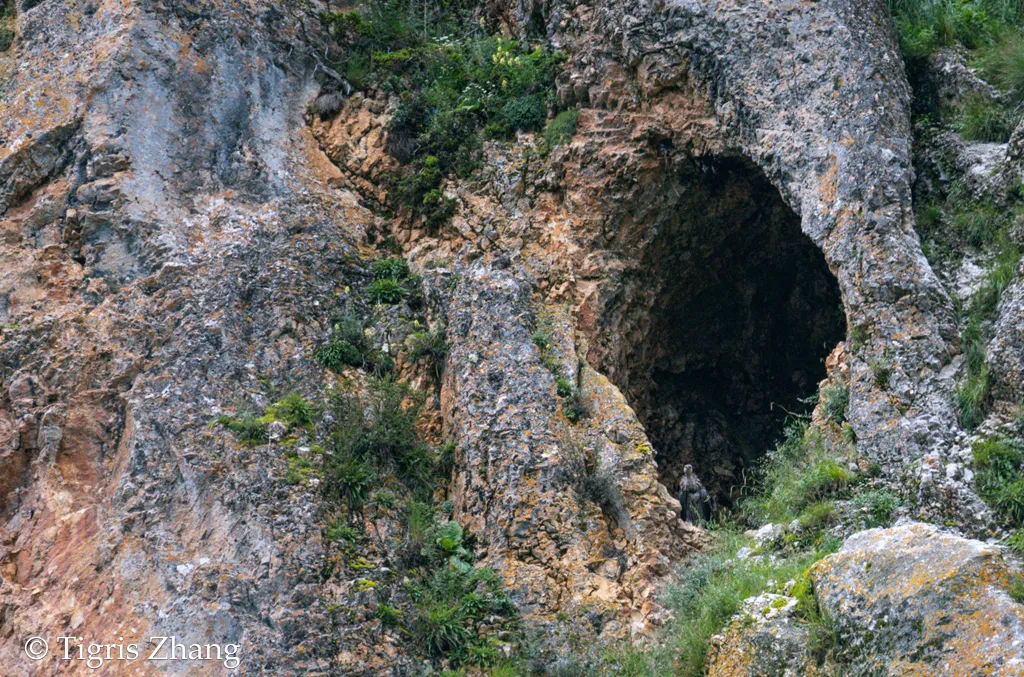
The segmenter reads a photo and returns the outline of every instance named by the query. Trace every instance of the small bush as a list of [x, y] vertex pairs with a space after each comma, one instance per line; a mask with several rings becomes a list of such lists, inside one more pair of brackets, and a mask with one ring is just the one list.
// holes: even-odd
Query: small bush
[[[788, 580], [801, 580], [804, 573], [815, 561], [835, 550], [834, 544], [815, 552], [809, 552], [787, 559], [777, 559], [774, 564], [736, 560], [731, 557], [745, 542], [738, 536], [727, 533], [720, 534], [721, 543], [715, 551], [694, 556], [680, 575], [680, 583], [669, 590], [664, 602], [674, 615], [664, 635], [664, 649], [647, 656], [646, 662], [651, 671], [636, 673], [653, 676], [673, 674], [688, 677], [699, 677], [705, 674], [708, 642], [712, 636], [721, 632], [733, 615], [739, 611], [744, 600], [769, 590], [776, 591], [777, 583]], [[801, 605], [800, 614], [806, 618], [809, 614], [806, 606]]]
[[333, 543], [343, 542], [350, 543], [354, 543], [358, 540], [359, 534], [358, 530], [340, 520], [338, 520], [328, 526], [326, 534], [327, 541]]
[[987, 365], [983, 365], [978, 371], [968, 373], [967, 377], [956, 387], [954, 395], [957, 411], [961, 425], [968, 430], [974, 430], [984, 421], [991, 391], [991, 378]]
[[1017, 555], [1017, 556], [1024, 557], [1024, 529], [1016, 529], [1007, 540], [1006, 544], [1010, 551]]
[[408, 340], [409, 350], [408, 358], [413, 361], [428, 360], [433, 367], [436, 379], [440, 380], [449, 350], [443, 327], [438, 327], [429, 332], [416, 332], [410, 335]]
[[890, 382], [892, 373], [892, 368], [888, 363], [882, 360], [872, 360], [869, 365], [870, 369], [872, 370], [874, 383], [880, 390], [888, 390], [890, 386]]
[[960, 204], [958, 200], [950, 221], [953, 230], [964, 243], [973, 247], [981, 247], [995, 241], [1000, 233], [1006, 226], [1005, 216], [989, 202], [972, 202], [968, 204]]
[[491, 569], [472, 566], [470, 550], [463, 529], [453, 521], [430, 529], [424, 538], [425, 545], [422, 552], [429, 575], [409, 588], [417, 611], [408, 626], [413, 639], [426, 654], [438, 660], [443, 658], [456, 667], [466, 664], [484, 666], [497, 662], [500, 657], [489, 644], [499, 635], [517, 630], [518, 618], [516, 607], [504, 591], [500, 581]]
[[313, 357], [320, 365], [337, 373], [341, 373], [345, 366], [359, 367], [363, 366], [365, 354], [355, 346], [345, 341], [332, 341], [313, 350]]
[[559, 376], [555, 378], [556, 392], [559, 397], [566, 398], [571, 396], [575, 392], [576, 388], [569, 380]]
[[829, 502], [819, 502], [808, 506], [801, 514], [798, 518], [799, 525], [806, 531], [815, 532], [823, 530], [835, 521], [836, 515], [834, 506]]
[[859, 477], [841, 465], [827, 450], [816, 431], [810, 430], [806, 421], [794, 420], [787, 426], [784, 437], [777, 447], [765, 455], [758, 470], [761, 490], [740, 503], [741, 512], [749, 523], [761, 525], [770, 522], [788, 522], [799, 517], [804, 510], [812, 504], [843, 497]]
[[542, 97], [538, 95], [529, 95], [515, 98], [507, 102], [502, 109], [502, 117], [512, 130], [521, 131], [539, 131], [543, 126], [546, 115], [546, 108]]
[[265, 423], [276, 421], [283, 423], [290, 429], [299, 428], [308, 429], [312, 427], [318, 414], [318, 408], [298, 394], [291, 394], [278, 402], [266, 408], [264, 416], [261, 420]]
[[407, 293], [400, 283], [392, 279], [378, 279], [369, 288], [367, 292], [367, 296], [369, 300], [375, 303], [389, 305], [394, 305], [402, 302], [406, 298]]
[[821, 393], [822, 401], [823, 413], [826, 419], [840, 426], [846, 419], [846, 415], [850, 396], [848, 387], [840, 383], [833, 383], [826, 387]]
[[544, 134], [547, 145], [552, 148], [567, 142], [571, 141], [577, 130], [578, 120], [579, 114], [577, 110], [566, 110], [557, 114], [548, 124]]
[[331, 442], [332, 453], [325, 458], [324, 477], [324, 490], [329, 497], [343, 498], [360, 503], [368, 493], [375, 474], [395, 476], [417, 495], [428, 495], [433, 485], [436, 461], [433, 450], [417, 438], [416, 423], [423, 398], [404, 384], [392, 379], [372, 380], [369, 385], [369, 396], [365, 398], [343, 393], [336, 396], [331, 410], [335, 421]]
[[363, 321], [355, 315], [348, 314], [335, 324], [332, 338], [327, 344], [317, 347], [313, 352], [313, 357], [321, 366], [340, 374], [346, 366], [369, 369], [379, 376], [391, 370], [393, 366], [389, 356], [373, 348], [366, 336]]
[[376, 280], [393, 280], [399, 282], [406, 279], [410, 273], [408, 263], [404, 259], [398, 258], [387, 258], [375, 261], [372, 265], [372, 271]]

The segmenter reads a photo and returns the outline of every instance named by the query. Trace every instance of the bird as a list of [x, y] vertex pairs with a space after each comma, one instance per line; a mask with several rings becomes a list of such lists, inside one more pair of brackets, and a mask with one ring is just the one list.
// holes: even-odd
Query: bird
[[679, 482], [679, 501], [681, 505], [681, 512], [680, 517], [688, 523], [697, 524], [703, 521], [709, 521], [711, 517], [711, 499], [709, 494], [693, 471], [692, 465], [686, 464]]

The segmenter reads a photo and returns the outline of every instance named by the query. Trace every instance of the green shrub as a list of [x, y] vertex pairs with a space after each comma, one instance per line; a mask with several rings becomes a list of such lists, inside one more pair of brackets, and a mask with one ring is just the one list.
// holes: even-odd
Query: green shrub
[[398, 281], [390, 279], [379, 279], [372, 284], [367, 291], [367, 296], [369, 300], [375, 303], [389, 305], [394, 305], [402, 302], [407, 297], [407, 292]]
[[576, 389], [575, 385], [563, 377], [559, 376], [555, 378], [556, 392], [559, 397], [565, 398], [570, 397], [574, 393]]
[[[639, 673], [653, 676], [669, 674], [688, 677], [702, 677], [705, 673], [708, 643], [713, 635], [720, 633], [732, 616], [740, 610], [743, 600], [770, 590], [781, 581], [799, 580], [811, 564], [835, 549], [834, 543], [822, 550], [776, 561], [774, 565], [762, 562], [732, 560], [732, 555], [745, 541], [728, 533], [717, 551], [695, 556], [681, 573], [680, 583], [669, 590], [664, 602], [674, 615], [664, 635], [664, 649], [646, 657], [650, 672]], [[801, 615], [806, 614], [806, 608], [801, 608]]]
[[514, 604], [504, 591], [499, 579], [490, 568], [476, 567], [471, 562], [472, 556], [462, 528], [456, 522], [448, 522], [430, 529], [423, 539], [425, 543], [422, 554], [428, 575], [409, 587], [417, 611], [408, 626], [412, 637], [426, 654], [436, 659], [446, 659], [453, 667], [468, 664], [480, 666], [496, 663], [501, 656], [490, 645], [499, 635], [517, 631], [518, 613]]
[[1024, 575], [1018, 574], [1013, 574], [1010, 580], [1010, 584], [1008, 588], [1008, 593], [1013, 601], [1019, 604], [1024, 604]]
[[337, 373], [341, 373], [346, 366], [369, 369], [379, 376], [392, 370], [392, 358], [378, 350], [374, 349], [366, 337], [364, 325], [361, 319], [354, 315], [348, 313], [335, 324], [332, 338], [327, 344], [317, 347], [313, 352], [313, 357], [320, 365]]
[[961, 343], [966, 365], [966, 377], [956, 388], [955, 397], [961, 424], [968, 429], [974, 429], [984, 421], [991, 392], [991, 376], [985, 360], [989, 332], [987, 328], [990, 320], [997, 310], [1003, 293], [1012, 281], [1015, 269], [1020, 259], [1020, 250], [1001, 236], [997, 244], [998, 251], [979, 288], [971, 300], [968, 309], [968, 315], [961, 331]]
[[956, 123], [956, 128], [961, 137], [966, 141], [1004, 143], [1008, 141], [1019, 120], [1019, 116], [1012, 110], [1008, 108], [1002, 103], [982, 98], [972, 98], [964, 104], [959, 113]]
[[951, 218], [951, 225], [953, 230], [963, 242], [972, 247], [980, 247], [994, 242], [1006, 225], [1006, 216], [989, 202], [972, 202], [968, 204], [956, 204], [954, 213]]
[[[399, 184], [421, 184], [414, 190], [400, 189], [393, 194], [399, 202], [426, 216], [429, 228], [436, 228], [454, 213], [455, 203], [440, 192], [441, 177], [452, 172], [465, 177], [480, 163], [481, 133], [485, 128], [490, 136], [503, 137], [517, 129], [540, 130], [545, 119], [545, 98], [552, 90], [559, 56], [541, 47], [528, 52], [527, 45], [487, 34], [492, 27], [481, 23], [471, 4], [459, 2], [418, 3], [411, 0], [369, 0], [354, 11], [323, 14], [322, 18], [335, 42], [328, 46], [328, 59], [357, 86], [370, 87], [402, 96], [388, 129], [387, 150], [401, 162], [414, 164], [402, 170]], [[438, 162], [439, 177], [423, 176], [422, 156], [433, 156]]]
[[840, 383], [832, 383], [821, 392], [823, 413], [826, 419], [837, 424], [842, 424], [846, 419], [846, 415], [850, 396], [848, 386]]
[[552, 148], [570, 141], [575, 134], [577, 129], [579, 114], [577, 110], [566, 110], [557, 114], [548, 124], [544, 134], [547, 145]]
[[1024, 529], [1015, 529], [1007, 540], [1006, 545], [1016, 556], [1024, 557]]
[[546, 108], [543, 98], [538, 95], [528, 95], [512, 99], [505, 104], [502, 109], [502, 117], [512, 130], [519, 131], [538, 131], [543, 127], [546, 116]]
[[369, 396], [363, 398], [347, 393], [337, 394], [331, 407], [335, 422], [331, 439], [331, 454], [325, 458], [323, 490], [331, 497], [362, 500], [367, 495], [375, 472], [396, 477], [416, 495], [428, 495], [433, 486], [436, 460], [433, 450], [417, 438], [416, 423], [423, 397], [395, 379], [380, 379], [369, 382]]
[[410, 335], [408, 341], [409, 351], [408, 355], [409, 359], [415, 362], [423, 360], [428, 360], [434, 369], [435, 377], [440, 380], [449, 351], [444, 328], [440, 326], [429, 332], [419, 331]]
[[267, 441], [268, 437], [267, 426], [250, 413], [238, 419], [228, 416], [221, 416], [216, 419], [215, 423], [235, 434], [240, 443], [247, 445], [258, 445]]
[[853, 500], [854, 505], [867, 516], [868, 528], [883, 526], [888, 526], [895, 511], [901, 504], [900, 498], [888, 490], [871, 490], [857, 494]]
[[1009, 523], [1017, 527], [1024, 527], [1024, 478], [1021, 473], [1024, 469], [1024, 449], [1018, 442], [997, 438], [976, 440], [972, 446], [973, 463], [975, 470], [975, 485], [979, 495], [991, 505], [999, 515]]
[[362, 367], [364, 362], [364, 353], [352, 344], [345, 341], [332, 341], [313, 350], [313, 357], [320, 365], [337, 373], [341, 373], [345, 366]]
[[869, 366], [873, 374], [874, 383], [880, 390], [889, 390], [892, 372], [892, 368], [886, 361], [875, 359], [870, 362]]
[[831, 502], [819, 502], [810, 505], [802, 512], [798, 518], [799, 525], [806, 531], [815, 532], [822, 530], [834, 522], [836, 517], [835, 508]]
[[959, 44], [969, 49], [975, 49], [991, 43], [1007, 28], [1016, 24], [1019, 19], [1019, 3], [1005, 0], [889, 0], [889, 6], [893, 17], [901, 51], [911, 67], [939, 48]]
[[375, 618], [379, 619], [384, 627], [389, 628], [395, 628], [400, 627], [402, 615], [400, 610], [386, 604], [379, 604], [374, 614]]
[[298, 394], [291, 394], [274, 404], [266, 408], [262, 422], [267, 423], [278, 421], [285, 424], [289, 429], [299, 428], [310, 429], [315, 422], [318, 412], [318, 408]]
[[794, 420], [787, 425], [784, 437], [775, 450], [769, 451], [762, 460], [757, 473], [761, 489], [741, 502], [740, 509], [746, 520], [753, 524], [788, 522], [799, 517], [803, 510], [812, 504], [844, 496], [849, 488], [858, 480], [858, 476], [841, 465], [826, 448], [817, 432], [809, 429], [806, 421]]
[[341, 542], [352, 543], [357, 542], [359, 535], [358, 530], [340, 520], [337, 520], [328, 526], [326, 536], [328, 542], [335, 543]]
[[393, 280], [399, 282], [409, 277], [410, 271], [407, 261], [401, 258], [387, 258], [374, 261], [372, 265], [372, 269], [375, 280]]

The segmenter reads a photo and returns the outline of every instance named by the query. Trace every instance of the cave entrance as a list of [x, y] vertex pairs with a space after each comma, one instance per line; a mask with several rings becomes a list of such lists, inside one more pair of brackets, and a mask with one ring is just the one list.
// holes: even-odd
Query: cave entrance
[[781, 436], [788, 412], [803, 411], [825, 373], [824, 359], [847, 332], [838, 285], [817, 246], [801, 231], [800, 220], [759, 169], [746, 160], [727, 158], [688, 170], [669, 216], [660, 213], [661, 224], [645, 249], [630, 304], [636, 331], [617, 372], [654, 445], [663, 483], [674, 493], [684, 465], [690, 463], [720, 506], [731, 506], [750, 477], [752, 467]]

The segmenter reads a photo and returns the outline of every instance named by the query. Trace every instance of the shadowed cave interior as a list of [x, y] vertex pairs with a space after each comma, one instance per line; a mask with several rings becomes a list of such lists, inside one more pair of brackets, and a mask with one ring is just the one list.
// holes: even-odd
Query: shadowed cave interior
[[800, 221], [759, 169], [746, 160], [729, 158], [700, 166], [686, 176], [670, 214], [660, 213], [658, 231], [645, 249], [627, 314], [633, 329], [623, 343], [625, 372], [617, 372], [654, 445], [663, 482], [674, 495], [684, 464], [691, 463], [719, 506], [730, 507], [751, 477], [752, 466], [781, 437], [788, 412], [804, 412], [825, 372], [824, 360], [846, 332], [840, 292], [820, 250], [800, 229]]

